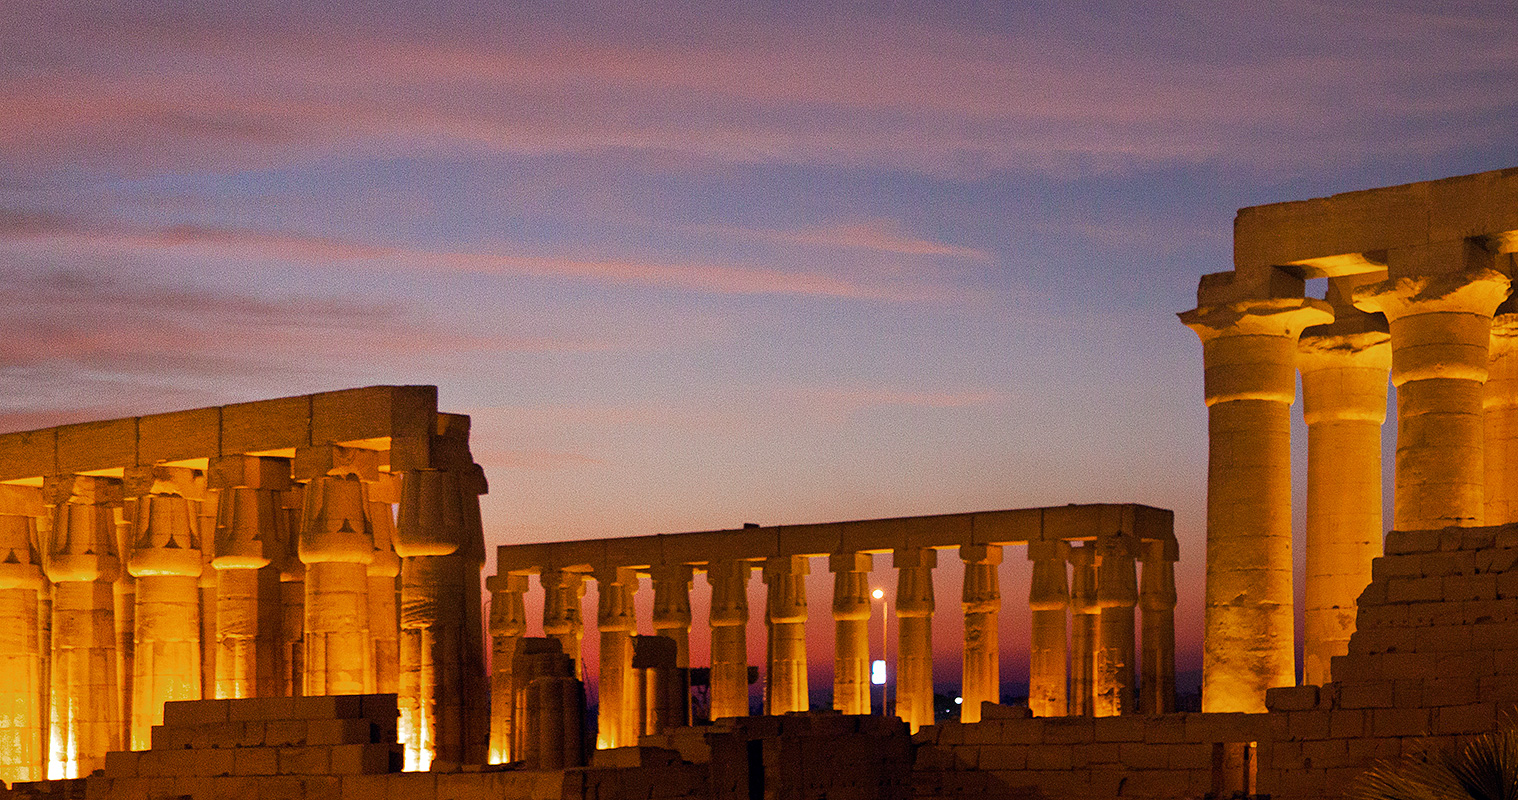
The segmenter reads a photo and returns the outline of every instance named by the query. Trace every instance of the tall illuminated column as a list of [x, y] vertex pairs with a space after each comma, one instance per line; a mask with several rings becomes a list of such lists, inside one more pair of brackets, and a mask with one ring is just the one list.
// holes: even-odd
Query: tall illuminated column
[[[372, 648], [368, 624], [367, 571], [375, 550], [363, 482], [342, 453], [334, 451], [321, 474], [295, 476], [309, 479], [304, 494], [305, 507], [299, 538], [299, 557], [305, 566], [304, 641], [304, 696], [363, 694], [372, 682]], [[297, 472], [305, 460], [297, 450]]]
[[1069, 548], [1069, 562], [1071, 566], [1071, 634], [1070, 641], [1068, 714], [1072, 716], [1090, 716], [1094, 714], [1095, 670], [1100, 608], [1098, 604], [1095, 546], [1089, 542], [1082, 546]]
[[528, 588], [528, 576], [508, 573], [495, 575], [487, 579], [487, 588], [492, 594], [489, 621], [491, 640], [491, 679], [490, 684], [491, 718], [489, 764], [504, 764], [518, 759], [512, 748], [514, 716], [512, 664], [518, 642], [526, 631], [526, 616], [524, 596]]
[[767, 588], [767, 642], [768, 664], [765, 699], [766, 713], [772, 715], [809, 710], [805, 638], [807, 607], [805, 579], [809, 571], [808, 559], [801, 556], [777, 556], [765, 560], [762, 576]]
[[934, 611], [933, 570], [936, 566], [936, 550], [929, 548], [904, 548], [893, 551], [893, 565], [897, 572], [896, 611], [898, 623], [897, 673], [895, 706], [897, 714], [914, 733], [923, 726], [934, 725], [935, 717], [932, 666], [932, 618]]
[[219, 590], [218, 572], [214, 567], [214, 534], [219, 516], [220, 491], [206, 489], [206, 477], [202, 471], [198, 479], [198, 497], [190, 501], [190, 512], [196, 534], [201, 537], [201, 569], [197, 578], [197, 617], [199, 629], [196, 639], [200, 650], [200, 676], [198, 681], [202, 698], [213, 698], [215, 694], [219, 648], [216, 610]]
[[46, 780], [44, 738], [46, 709], [43, 704], [44, 653], [39, 630], [39, 594], [48, 591], [40, 565], [36, 519], [42, 512], [41, 492], [36, 488], [0, 485], [0, 677], [0, 705], [8, 724], [0, 727], [0, 781], [7, 783]]
[[288, 548], [280, 494], [291, 486], [289, 460], [237, 455], [210, 459], [207, 478], [209, 489], [219, 492], [213, 566], [217, 587], [216, 604], [204, 611], [215, 618], [218, 650], [215, 696], [223, 699], [279, 696], [282, 692], [279, 670], [280, 589], [279, 570], [273, 563]]
[[651, 579], [653, 594], [652, 624], [655, 635], [667, 637], [675, 641], [677, 648], [676, 668], [688, 669], [690, 665], [689, 640], [692, 617], [690, 598], [694, 569], [688, 564], [668, 564], [656, 566], [651, 569]]
[[105, 753], [124, 749], [126, 726], [123, 719], [115, 662], [114, 598], [112, 584], [121, 569], [115, 543], [114, 509], [123, 500], [120, 480], [73, 475], [47, 479], [43, 492], [55, 508], [43, 562], [46, 575], [54, 584], [52, 638], [49, 779], [78, 778], [104, 767]]
[[982, 702], [998, 703], [1000, 698], [998, 617], [1001, 603], [999, 587], [999, 568], [1002, 558], [1002, 548], [998, 545], [960, 545], [959, 552], [965, 569], [962, 597], [965, 631], [965, 645], [963, 663], [961, 721], [967, 723], [980, 722]]
[[1176, 543], [1172, 540], [1143, 542], [1141, 552], [1142, 577], [1139, 592], [1140, 616], [1142, 631], [1140, 712], [1150, 715], [1168, 713], [1175, 711], [1175, 642], [1174, 611], [1177, 601], [1173, 566], [1178, 559]]
[[748, 561], [714, 561], [708, 567], [708, 578], [711, 588], [709, 623], [711, 628], [710, 715], [712, 720], [749, 715], [749, 701], [747, 649], [747, 625], [749, 620], [748, 587], [752, 566]]
[[[117, 692], [120, 699], [120, 717], [128, 727], [126, 742], [130, 743], [130, 726], [133, 715], [136, 623], [136, 580], [127, 569], [121, 568], [112, 584], [114, 607], [114, 628], [116, 636], [115, 663], [117, 678]], [[133, 547], [137, 499], [132, 497], [124, 497], [122, 503], [112, 509], [115, 534], [115, 551], [124, 563]]]
[[[1233, 300], [1232, 275], [1203, 277], [1197, 309], [1179, 315], [1198, 335], [1203, 346], [1205, 396], [1209, 414], [1209, 474], [1202, 702], [1208, 712], [1263, 712], [1267, 688], [1295, 685], [1291, 536], [1292, 516], [1289, 406], [1295, 400], [1297, 339], [1304, 328], [1333, 320], [1327, 302], [1297, 296]], [[1301, 282], [1284, 275], [1282, 282], [1299, 295]]]
[[1484, 524], [1499, 525], [1518, 521], [1518, 298], [1510, 298], [1499, 307], [1493, 320], [1487, 376], [1484, 391]]
[[1138, 601], [1134, 549], [1138, 543], [1130, 536], [1117, 535], [1098, 540], [1097, 593], [1099, 610], [1098, 623], [1099, 628], [1095, 667], [1094, 716], [1112, 716], [1134, 713], [1135, 633], [1135, 608]]
[[[1484, 454], [1483, 385], [1487, 376], [1493, 314], [1509, 292], [1509, 278], [1487, 267], [1492, 257], [1472, 241], [1452, 245], [1387, 252], [1392, 279], [1356, 290], [1354, 303], [1363, 310], [1383, 312], [1388, 320], [1392, 347], [1391, 376], [1397, 389], [1398, 441], [1395, 471], [1394, 526], [1398, 531], [1482, 525], [1484, 509]], [[1402, 275], [1404, 261], [1459, 270], [1440, 274]]]
[[869, 575], [874, 558], [869, 554], [848, 552], [829, 555], [829, 566], [834, 575], [834, 589], [832, 611], [835, 627], [834, 709], [845, 714], [861, 715], [870, 714], [871, 700], [869, 629], [871, 607]]
[[1066, 563], [1069, 547], [1064, 541], [1030, 541], [1026, 555], [1032, 563], [1029, 600], [1032, 618], [1031, 628], [1029, 704], [1031, 712], [1036, 716], [1064, 716], [1067, 712], [1067, 621], [1069, 598]]
[[632, 638], [636, 631], [634, 597], [638, 580], [634, 571], [626, 568], [608, 567], [596, 572], [598, 595], [597, 625], [600, 636], [598, 723], [597, 749], [633, 746], [637, 744], [640, 722], [632, 712], [637, 706], [636, 687], [632, 680]]
[[395, 528], [393, 503], [399, 502], [400, 475], [380, 474], [379, 480], [368, 484], [370, 518], [373, 524], [375, 545], [374, 558], [368, 566], [368, 607], [373, 653], [375, 683], [373, 691], [386, 694], [399, 692], [399, 630], [398, 577], [401, 571], [401, 560], [394, 547]]
[[581, 654], [581, 644], [583, 637], [583, 621], [581, 603], [585, 592], [584, 575], [559, 568], [543, 567], [539, 577], [544, 593], [543, 628], [545, 635], [557, 639], [561, 643], [563, 651], [574, 663], [576, 679], [584, 681], [584, 670]]
[[278, 626], [280, 641], [279, 671], [281, 688], [280, 696], [300, 696], [304, 695], [305, 653], [304, 635], [305, 625], [305, 567], [299, 556], [299, 545], [304, 509], [305, 485], [296, 483], [287, 491], [278, 493], [283, 514], [280, 518], [282, 536], [285, 546], [272, 565], [280, 573], [278, 590], [280, 614]]
[[405, 757], [409, 768], [426, 770], [434, 761], [460, 763], [473, 756], [476, 721], [469, 692], [483, 692], [473, 674], [483, 666], [483, 654], [466, 629], [472, 624], [467, 605], [471, 600], [468, 583], [479, 584], [478, 563], [474, 554], [482, 551], [483, 543], [472, 541], [481, 536], [468, 505], [478, 506], [474, 470], [417, 469], [404, 473], [395, 548], [402, 559], [401, 584], [400, 663], [401, 727], [408, 732]]
[[1336, 322], [1304, 330], [1299, 343], [1298, 360], [1303, 392], [1303, 414], [1308, 426], [1308, 452], [1303, 651], [1303, 684], [1320, 685], [1331, 682], [1331, 658], [1347, 653], [1349, 637], [1354, 632], [1358, 597], [1371, 579], [1371, 561], [1383, 553], [1381, 427], [1385, 418], [1391, 351], [1386, 323], [1380, 316], [1363, 313], [1349, 306], [1344, 278], [1330, 281], [1329, 299], [1335, 307]]
[[131, 735], [132, 749], [145, 750], [151, 746], [151, 728], [163, 723], [163, 704], [169, 701], [198, 700], [202, 698], [200, 600], [200, 576], [203, 566], [197, 515], [190, 498], [204, 494], [204, 477], [200, 472], [183, 468], [159, 467], [134, 467], [126, 469], [124, 488], [127, 495], [136, 498], [136, 516], [127, 567], [137, 582]]

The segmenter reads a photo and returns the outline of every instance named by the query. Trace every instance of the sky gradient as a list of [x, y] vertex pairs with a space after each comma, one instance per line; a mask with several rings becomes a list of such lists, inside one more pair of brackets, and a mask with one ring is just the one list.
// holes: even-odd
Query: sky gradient
[[[0, 430], [20, 429], [374, 384], [436, 383], [444, 409], [472, 415], [474, 449], [492, 484], [484, 505], [489, 544], [1093, 502], [1139, 502], [1175, 510], [1181, 546], [1180, 669], [1198, 668], [1206, 455], [1199, 344], [1173, 314], [1191, 308], [1199, 275], [1231, 268], [1231, 215], [1239, 207], [1518, 165], [1518, 12], [1511, 3], [1207, 3], [750, 5], [741, 10], [692, 3], [556, 4], [334, 2], [302, 12], [284, 3], [57, 3], [11, 0], [0, 9]], [[1008, 651], [1026, 652], [1014, 599], [1021, 553], [1008, 555]], [[825, 610], [828, 583], [814, 579], [813, 607]]]

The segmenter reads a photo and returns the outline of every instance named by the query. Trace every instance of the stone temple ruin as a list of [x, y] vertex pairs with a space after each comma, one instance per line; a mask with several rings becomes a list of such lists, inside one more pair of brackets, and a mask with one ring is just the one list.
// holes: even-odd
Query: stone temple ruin
[[[485, 620], [479, 583], [485, 560], [478, 501], [487, 484], [468, 451], [468, 418], [438, 412], [432, 387], [377, 387], [0, 435], [0, 775], [14, 798], [519, 798], [523, 800], [1340, 797], [1369, 766], [1494, 730], [1518, 708], [1518, 305], [1508, 298], [1518, 243], [1518, 169], [1240, 210], [1235, 227], [1235, 270], [1202, 278], [1197, 308], [1180, 316], [1201, 337], [1210, 433], [1202, 712], [1175, 711], [1173, 538], [1171, 513], [1139, 505], [1084, 505], [499, 547]], [[942, 552], [963, 562], [963, 703], [955, 720], [934, 714], [930, 640], [937, 608], [931, 576]], [[998, 616], [1004, 612], [998, 566], [1008, 549], [1031, 560], [1032, 580], [1009, 611], [1031, 618], [1029, 706], [1000, 705]], [[888, 553], [897, 579], [894, 716], [871, 716], [868, 570]], [[805, 574], [824, 556], [833, 578], [834, 710], [812, 711], [807, 687]], [[1308, 428], [1305, 620], [1301, 676], [1294, 661], [1290, 415], [1299, 373]], [[749, 716], [748, 581], [757, 569], [766, 589], [763, 715]], [[1388, 382], [1397, 387], [1393, 533], [1383, 536], [1381, 445]], [[710, 586], [710, 664], [691, 664], [692, 580], [701, 572]], [[581, 659], [586, 582], [597, 585], [598, 664]], [[534, 580], [543, 590], [542, 637], [527, 637], [525, 592]], [[711, 723], [691, 715], [691, 675], [706, 674]], [[639, 621], [634, 597], [645, 575], [652, 585], [652, 619]], [[584, 680], [594, 674], [600, 691], [595, 720], [586, 718]], [[1307, 279], [1327, 278], [1325, 299], [1306, 297]]]

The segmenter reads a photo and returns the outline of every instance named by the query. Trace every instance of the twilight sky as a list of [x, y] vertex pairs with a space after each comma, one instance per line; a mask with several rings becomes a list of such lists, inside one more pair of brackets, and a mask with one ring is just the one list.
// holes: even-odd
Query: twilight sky
[[[490, 476], [486, 536], [499, 543], [1089, 502], [1139, 502], [1174, 509], [1182, 544], [1181, 669], [1198, 666], [1206, 447], [1199, 344], [1172, 314], [1192, 307], [1199, 275], [1229, 269], [1231, 218], [1237, 207], [1518, 165], [1518, 10], [1509, 2], [989, 4], [693, 4], [443, 3], [334, 2], [303, 12], [286, 3], [4, 2], [0, 14], [0, 429], [11, 430], [381, 383], [437, 383], [444, 409], [473, 415], [475, 452]], [[1008, 658], [1026, 651], [1022, 553], [1008, 553]], [[823, 613], [830, 579], [819, 562], [812, 603]], [[943, 627], [953, 629], [957, 596], [940, 593]]]

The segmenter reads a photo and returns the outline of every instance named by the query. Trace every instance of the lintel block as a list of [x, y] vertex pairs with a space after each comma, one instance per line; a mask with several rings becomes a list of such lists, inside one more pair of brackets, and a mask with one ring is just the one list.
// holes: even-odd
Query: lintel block
[[81, 423], [57, 427], [57, 464], [60, 472], [71, 473], [135, 465], [137, 461], [137, 418], [125, 418], [105, 421]]
[[50, 428], [45, 430], [13, 433], [0, 435], [0, 481], [58, 474], [57, 449], [57, 428]]
[[212, 456], [220, 453], [221, 411], [220, 407], [212, 407], [138, 417], [138, 435], [136, 464], [146, 465], [169, 461]]
[[307, 395], [223, 406], [221, 410], [222, 423], [221, 454], [228, 455], [309, 446], [311, 442], [310, 432], [312, 397]]

